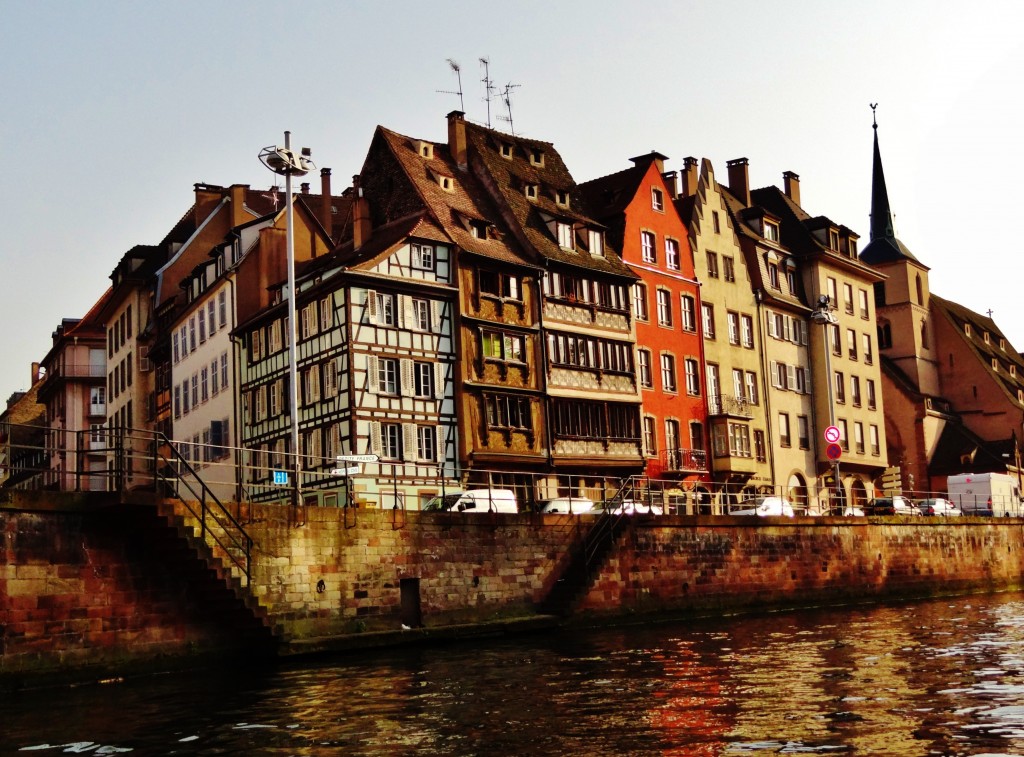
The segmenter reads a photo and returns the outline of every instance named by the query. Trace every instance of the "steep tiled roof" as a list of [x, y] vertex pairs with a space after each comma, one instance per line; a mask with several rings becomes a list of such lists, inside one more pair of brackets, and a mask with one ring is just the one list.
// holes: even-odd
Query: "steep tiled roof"
[[896, 262], [909, 259], [914, 262], [920, 262], [899, 239], [892, 237], [881, 237], [873, 240], [861, 251], [859, 256], [861, 261], [869, 265], [876, 265], [891, 262]]
[[[593, 218], [578, 211], [585, 206], [585, 200], [553, 144], [507, 134], [466, 122], [467, 140], [479, 166], [478, 170], [486, 176], [485, 180], [499, 192], [503, 203], [511, 214], [517, 235], [524, 244], [547, 260], [610, 274], [637, 278], [607, 243], [603, 256], [593, 256], [585, 250], [570, 250], [560, 247], [543, 216], [584, 224], [596, 229], [603, 229], [603, 225]], [[541, 188], [536, 200], [528, 199], [523, 188], [529, 184], [537, 184]], [[556, 192], [569, 192], [569, 208], [556, 203]], [[532, 163], [529, 156], [534, 149], [542, 152], [542, 165]], [[512, 147], [512, 158], [502, 157], [502, 144]]]
[[1013, 465], [1015, 458], [1014, 451], [1016, 444], [1013, 437], [1002, 440], [983, 440], [960, 423], [947, 423], [943, 427], [929, 466], [932, 475], [952, 475], [963, 473], [1006, 472], [1008, 467]]
[[648, 169], [647, 165], [637, 165], [630, 168], [579, 184], [577, 190], [585, 207], [607, 227], [607, 243], [614, 249], [622, 251], [625, 221], [625, 210], [636, 195]]

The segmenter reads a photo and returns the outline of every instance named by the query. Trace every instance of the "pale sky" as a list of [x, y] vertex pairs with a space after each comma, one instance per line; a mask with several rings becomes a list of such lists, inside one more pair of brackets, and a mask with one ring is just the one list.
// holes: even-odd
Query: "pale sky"
[[[220, 0], [170, 2], [0, 0], [0, 130], [7, 168], [0, 188], [3, 228], [0, 237], [0, 408], [12, 392], [29, 388], [30, 364], [44, 357], [61, 318], [80, 318], [109, 285], [109, 273], [129, 247], [157, 243], [191, 205], [194, 183], [272, 185], [274, 177], [256, 159], [261, 147], [283, 141], [283, 130], [291, 130], [294, 146], [309, 146], [318, 167], [331, 167], [336, 192], [360, 169], [376, 124], [423, 139], [446, 140], [446, 112], [459, 108], [456, 79], [445, 59], [460, 62], [467, 118], [486, 121], [481, 57], [487, 57], [496, 85], [517, 84], [511, 104], [516, 133], [554, 143], [578, 182], [630, 167], [629, 158], [655, 149], [670, 157], [667, 169], [679, 169], [685, 156], [711, 159], [721, 180], [729, 158], [748, 157], [752, 186], [780, 185], [786, 169], [800, 174], [803, 208], [853, 228], [868, 243], [872, 136], [870, 103], [877, 102], [880, 140], [897, 235], [930, 271], [933, 292], [993, 317], [1017, 349], [1024, 349], [1024, 310], [1022, 306], [1017, 180], [1024, 172], [1022, 93], [1024, 89], [1024, 4], [1017, 2], [794, 2], [733, 1], [701, 2], [452, 2], [277, 2]], [[504, 129], [502, 104], [492, 102], [492, 125]]]

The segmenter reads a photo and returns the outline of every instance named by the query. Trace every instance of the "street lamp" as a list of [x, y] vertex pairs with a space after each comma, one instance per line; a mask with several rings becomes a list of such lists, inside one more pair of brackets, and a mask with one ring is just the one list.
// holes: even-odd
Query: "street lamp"
[[296, 296], [292, 185], [292, 177], [305, 175], [316, 167], [309, 157], [311, 153], [309, 148], [302, 148], [298, 156], [290, 149], [290, 131], [284, 131], [284, 147], [270, 145], [259, 152], [259, 159], [270, 170], [285, 177], [286, 209], [286, 245], [288, 282], [289, 356], [290, 404], [292, 449], [294, 456], [293, 474], [294, 478], [293, 495], [295, 508], [301, 504], [301, 458], [299, 440], [297, 350]]
[[[819, 296], [817, 307], [811, 312], [811, 320], [822, 325], [823, 329], [826, 374], [828, 395], [829, 426], [835, 426], [833, 374], [831, 368], [831, 352], [828, 335], [829, 327], [838, 323], [838, 318], [831, 306], [831, 299], [829, 295], [823, 294]], [[835, 493], [835, 500], [841, 504], [840, 489], [841, 485], [838, 459], [832, 461]]]

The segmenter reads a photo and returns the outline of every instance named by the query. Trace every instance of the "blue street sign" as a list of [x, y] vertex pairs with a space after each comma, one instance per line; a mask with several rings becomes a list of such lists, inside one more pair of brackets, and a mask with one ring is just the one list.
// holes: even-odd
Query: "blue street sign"
[[273, 485], [281, 485], [283, 486], [288, 484], [288, 473], [285, 471], [273, 470]]

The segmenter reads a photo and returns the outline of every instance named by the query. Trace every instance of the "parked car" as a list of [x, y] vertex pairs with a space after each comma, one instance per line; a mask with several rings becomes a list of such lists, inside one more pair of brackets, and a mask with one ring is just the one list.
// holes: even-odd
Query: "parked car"
[[539, 502], [539, 512], [547, 514], [554, 513], [566, 513], [577, 514], [588, 513], [594, 510], [595, 504], [591, 499], [584, 497], [558, 497]]
[[745, 502], [740, 505], [739, 509], [731, 510], [729, 515], [741, 516], [745, 515], [794, 517], [795, 513], [791, 502], [784, 497], [772, 496], [762, 496]]
[[919, 510], [915, 507], [904, 497], [900, 495], [896, 495], [892, 497], [873, 499], [864, 509], [866, 515], [920, 515]]
[[424, 508], [425, 511], [484, 512], [518, 513], [518, 507], [514, 492], [506, 489], [478, 489], [464, 492], [456, 492], [436, 497], [429, 501]]
[[609, 513], [630, 515], [641, 514], [664, 515], [664, 510], [660, 505], [654, 504], [649, 505], [644, 502], [629, 499], [625, 500], [613, 500], [605, 501], [595, 504], [593, 512], [598, 513], [610, 512]]
[[946, 498], [929, 498], [921, 500], [918, 504], [921, 515], [932, 516], [954, 517], [963, 515], [962, 511]]

